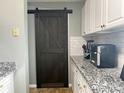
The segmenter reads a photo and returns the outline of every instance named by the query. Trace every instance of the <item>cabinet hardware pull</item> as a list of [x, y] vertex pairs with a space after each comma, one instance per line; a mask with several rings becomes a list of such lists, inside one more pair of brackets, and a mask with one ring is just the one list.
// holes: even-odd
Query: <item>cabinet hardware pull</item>
[[103, 25], [103, 27], [106, 27], [106, 25]]

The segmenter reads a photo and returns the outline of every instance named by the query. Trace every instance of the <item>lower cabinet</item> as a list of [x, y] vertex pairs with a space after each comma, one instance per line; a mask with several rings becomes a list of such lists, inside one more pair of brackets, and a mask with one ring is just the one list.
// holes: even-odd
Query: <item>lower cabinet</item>
[[86, 82], [86, 81], [83, 76], [82, 76], [80, 72], [78, 74], [77, 72], [78, 79], [77, 77], [78, 82], [79, 92], [77, 93], [92, 93], [92, 91], [89, 86]]
[[14, 77], [12, 72], [11, 74], [7, 76], [0, 81], [0, 93], [14, 93]]
[[71, 80], [73, 93], [92, 93], [92, 91], [89, 86], [86, 82], [86, 81], [83, 76], [82, 76], [80, 72], [73, 62], [71, 64]]

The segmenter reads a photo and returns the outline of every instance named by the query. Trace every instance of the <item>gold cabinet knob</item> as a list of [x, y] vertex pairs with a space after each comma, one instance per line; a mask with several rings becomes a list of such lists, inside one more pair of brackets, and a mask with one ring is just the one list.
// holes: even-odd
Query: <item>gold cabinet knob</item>
[[106, 27], [105, 23], [104, 25], [103, 23], [103, 27]]

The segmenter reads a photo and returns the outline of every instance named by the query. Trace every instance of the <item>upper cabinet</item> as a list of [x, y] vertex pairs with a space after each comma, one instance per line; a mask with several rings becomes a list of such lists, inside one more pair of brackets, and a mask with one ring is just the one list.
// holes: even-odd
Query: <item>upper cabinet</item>
[[94, 26], [95, 24], [95, 11], [94, 13], [95, 9], [95, 4], [94, 0], [86, 0], [84, 7], [84, 14], [83, 15], [85, 19], [85, 27], [83, 28], [85, 28], [83, 32], [84, 35], [87, 34], [93, 33], [95, 30]]
[[85, 27], [84, 31], [85, 29], [84, 34], [86, 34], [90, 33], [90, 29], [89, 25], [90, 21], [89, 23], [90, 19], [90, 2], [89, 1], [91, 0], [87, 0], [85, 3], [84, 9], [84, 13], [85, 23]]
[[94, 10], [95, 14], [95, 31], [99, 31], [102, 30], [103, 26], [102, 28], [103, 22], [103, 11], [104, 11], [103, 7], [104, 9], [103, 4], [103, 0], [92, 0], [95, 1], [95, 12]]
[[85, 16], [85, 29], [84, 33], [85, 35], [88, 34], [94, 33], [100, 31], [106, 30], [110, 29], [109, 30], [114, 28], [118, 28], [118, 30], [120, 26], [120, 28], [124, 28], [123, 26], [124, 24], [124, 0], [86, 0], [84, 7], [85, 12], [83, 16]]
[[122, 25], [124, 25], [124, 0], [106, 0], [105, 4], [106, 2], [106, 22], [105, 26], [106, 28], [104, 29], [107, 29], [115, 27]]
[[95, 30], [95, 5], [96, 5], [94, 0], [90, 0], [90, 33], [93, 33]]

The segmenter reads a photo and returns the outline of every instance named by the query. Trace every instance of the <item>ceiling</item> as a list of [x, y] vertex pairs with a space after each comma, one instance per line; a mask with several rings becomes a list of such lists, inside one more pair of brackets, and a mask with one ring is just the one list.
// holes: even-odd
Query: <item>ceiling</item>
[[85, 0], [28, 0], [28, 2], [78, 2], [83, 1]]

